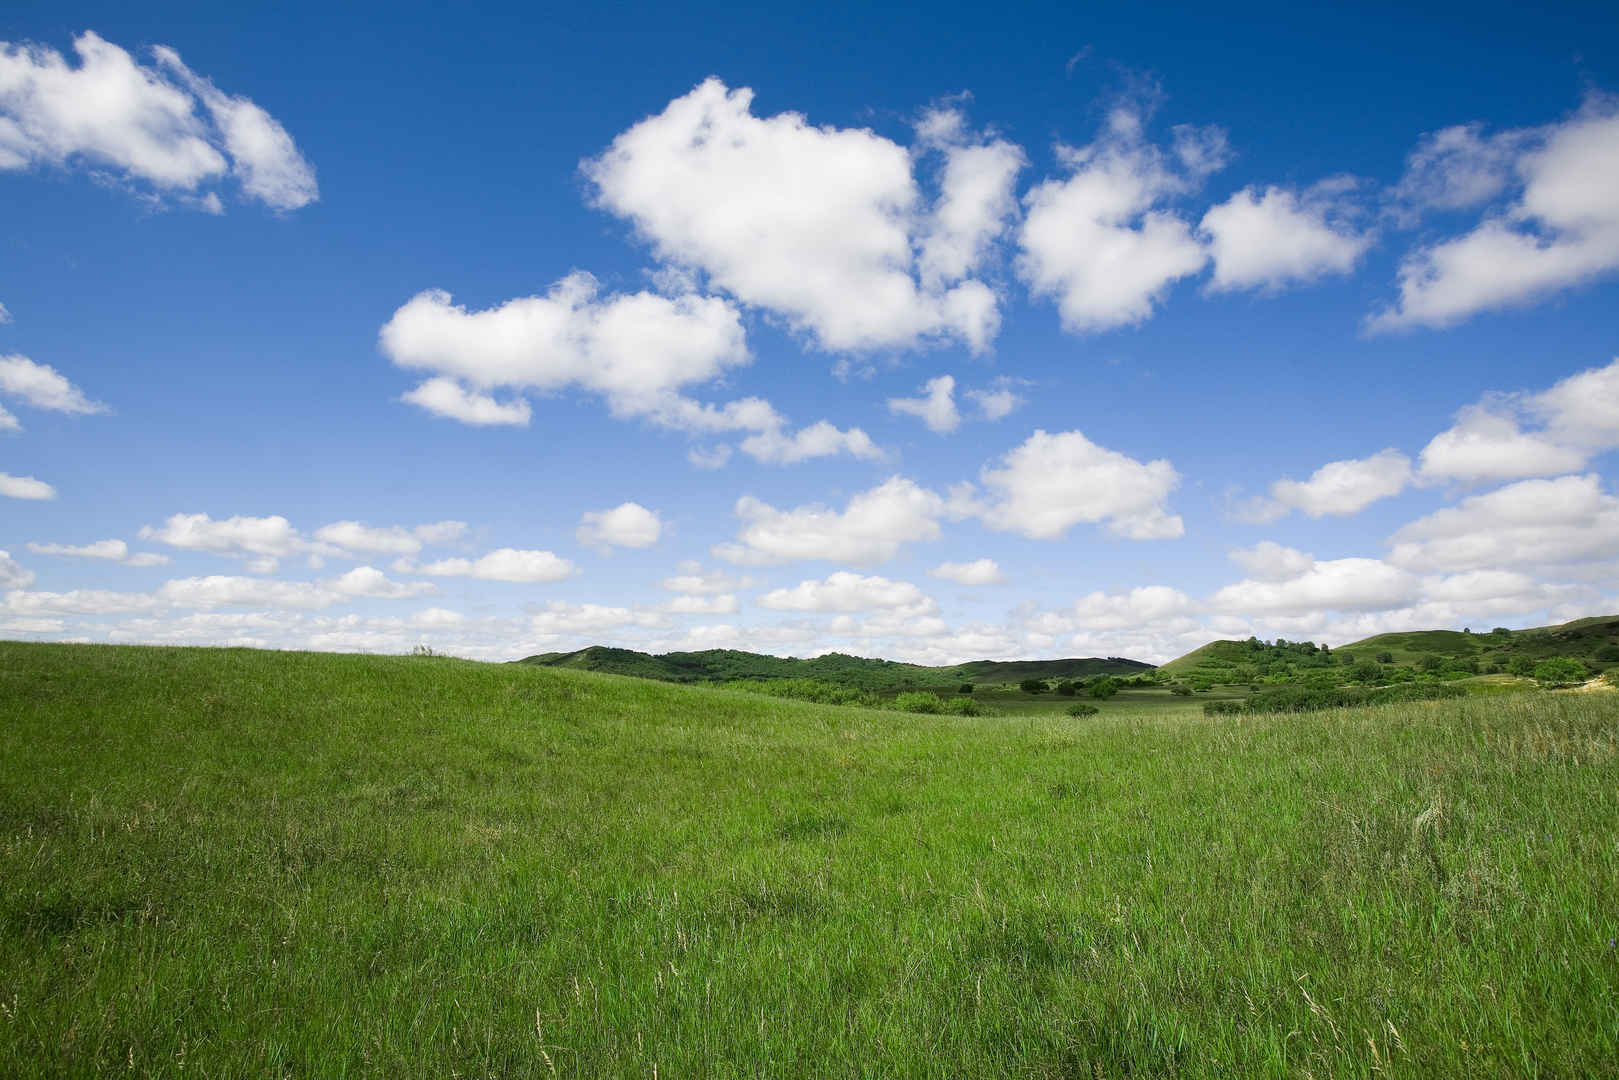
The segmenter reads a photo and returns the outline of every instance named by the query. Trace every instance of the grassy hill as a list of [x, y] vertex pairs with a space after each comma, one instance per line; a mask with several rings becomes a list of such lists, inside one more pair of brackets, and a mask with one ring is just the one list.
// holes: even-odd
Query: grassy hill
[[807, 705], [757, 695], [532, 665], [275, 652], [0, 643], [0, 1075], [716, 1077], [1610, 1075], [1619, 1054], [1619, 695], [1548, 693], [1227, 721], [1124, 711], [1076, 721], [1052, 714], [977, 720]]
[[807, 659], [785, 658], [734, 650], [713, 650], [652, 655], [631, 650], [594, 646], [574, 652], [538, 654], [517, 662], [522, 664], [580, 669], [678, 682], [690, 682], [808, 678], [879, 692], [915, 689], [954, 691], [961, 683], [1006, 684], [1032, 678], [1057, 680], [1102, 675], [1130, 675], [1152, 669], [1152, 665], [1121, 658], [1095, 658], [1005, 662], [979, 661], [945, 667], [928, 667], [834, 653]]
[[1466, 633], [1451, 631], [1424, 631], [1377, 635], [1338, 649], [1369, 658], [1381, 653], [1391, 653], [1398, 664], [1420, 663], [1426, 656], [1473, 660], [1486, 664], [1497, 662], [1505, 664], [1519, 655], [1535, 662], [1561, 655], [1583, 660], [1598, 668], [1619, 664], [1619, 614], [1582, 619], [1553, 626], [1519, 630]]
[[[1505, 670], [1516, 657], [1535, 662], [1560, 656], [1581, 660], [1596, 671], [1619, 665], [1619, 615], [1582, 619], [1559, 625], [1513, 631], [1501, 630], [1473, 633], [1443, 630], [1382, 634], [1330, 650], [1333, 662], [1372, 660], [1388, 655], [1395, 666], [1412, 667], [1429, 660], [1477, 662], [1483, 670], [1494, 664]], [[1160, 672], [1177, 677], [1237, 678], [1236, 669], [1270, 658], [1281, 658], [1287, 650], [1257, 650], [1250, 641], [1216, 640], [1159, 667]]]

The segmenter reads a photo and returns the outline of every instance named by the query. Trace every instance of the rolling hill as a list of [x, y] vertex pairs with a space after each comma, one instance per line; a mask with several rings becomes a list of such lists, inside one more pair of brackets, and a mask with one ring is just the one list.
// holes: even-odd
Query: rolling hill
[[535, 654], [516, 663], [602, 672], [678, 682], [686, 682], [810, 678], [879, 692], [915, 689], [953, 690], [965, 681], [980, 684], [1014, 684], [1025, 679], [1071, 679], [1101, 675], [1130, 675], [1153, 669], [1151, 664], [1119, 657], [1021, 661], [976, 661], [952, 666], [932, 667], [832, 653], [808, 659], [786, 658], [735, 650], [712, 650], [654, 655], [626, 649], [592, 646], [575, 652]]
[[[1596, 669], [1619, 665], [1619, 614], [1581, 619], [1558, 625], [1517, 630], [1497, 629], [1487, 632], [1436, 630], [1381, 634], [1330, 650], [1336, 662], [1374, 660], [1387, 656], [1395, 666], [1416, 666], [1431, 658], [1507, 667], [1516, 658], [1537, 662], [1554, 657], [1572, 657]], [[1160, 672], [1173, 676], [1215, 675], [1263, 658], [1250, 641], [1216, 640], [1159, 667]]]

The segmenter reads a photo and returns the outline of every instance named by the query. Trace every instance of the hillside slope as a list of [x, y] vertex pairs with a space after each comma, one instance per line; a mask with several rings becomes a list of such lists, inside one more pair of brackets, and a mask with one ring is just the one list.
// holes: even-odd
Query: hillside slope
[[1212, 722], [1142, 714], [978, 720], [806, 705], [744, 693], [538, 666], [426, 658], [0, 642], [0, 1076], [930, 1077], [1611, 1075], [1619, 1053], [1613, 883], [1619, 876], [1619, 695], [1547, 694]]
[[[1619, 615], [1586, 618], [1552, 626], [1515, 630], [1497, 630], [1476, 633], [1445, 630], [1401, 632], [1378, 635], [1330, 650], [1335, 662], [1373, 660], [1387, 655], [1395, 666], [1417, 666], [1430, 658], [1476, 662], [1482, 667], [1497, 665], [1504, 669], [1517, 657], [1534, 663], [1557, 656], [1579, 659], [1595, 670], [1619, 664]], [[1180, 677], [1227, 672], [1240, 665], [1249, 664], [1276, 650], [1258, 648], [1250, 641], [1216, 640], [1160, 666], [1161, 673]], [[1297, 647], [1285, 646], [1284, 653]]]
[[521, 664], [578, 669], [681, 682], [811, 678], [867, 690], [890, 691], [913, 689], [955, 690], [960, 683], [1016, 683], [1025, 679], [1070, 679], [1100, 675], [1129, 675], [1152, 669], [1152, 665], [1123, 658], [1078, 658], [1041, 661], [978, 661], [944, 667], [932, 667], [833, 653], [808, 659], [786, 658], [734, 650], [714, 650], [653, 655], [625, 649], [594, 646], [574, 652], [538, 654], [516, 662]]

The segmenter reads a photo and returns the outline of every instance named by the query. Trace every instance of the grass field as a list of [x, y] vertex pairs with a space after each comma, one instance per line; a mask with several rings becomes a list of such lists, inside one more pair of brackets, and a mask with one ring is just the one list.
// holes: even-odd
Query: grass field
[[582, 1077], [1602, 1076], [1619, 1069], [1619, 710], [1617, 694], [1527, 694], [1272, 718], [1115, 709], [1082, 721], [1048, 714], [971, 719], [830, 707], [590, 673], [423, 658], [0, 643], [0, 1075]]

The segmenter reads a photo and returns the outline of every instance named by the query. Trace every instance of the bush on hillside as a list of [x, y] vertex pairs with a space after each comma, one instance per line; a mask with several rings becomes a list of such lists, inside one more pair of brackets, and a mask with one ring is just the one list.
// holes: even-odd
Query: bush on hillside
[[1086, 703], [1076, 703], [1069, 706], [1066, 711], [1069, 716], [1078, 718], [1095, 715], [1100, 712], [1100, 707]]
[[1047, 689], [1046, 683], [1042, 680], [1030, 678], [1022, 680], [1019, 685], [1021, 691], [1028, 694], [1037, 694], [1044, 693]]
[[1114, 696], [1118, 691], [1119, 687], [1116, 681], [1106, 676], [1097, 680], [1090, 685], [1088, 692], [1091, 697], [1098, 700], [1105, 700]]
[[1446, 699], [1465, 696], [1465, 689], [1435, 681], [1377, 688], [1343, 687], [1328, 689], [1298, 688], [1278, 688], [1259, 692], [1244, 700], [1207, 702], [1204, 706], [1205, 715], [1240, 713], [1246, 714], [1306, 712], [1326, 709], [1378, 705], [1402, 702]]
[[973, 683], [964, 683], [958, 688], [958, 693], [969, 695], [975, 693], [975, 687]]
[[1172, 694], [1178, 696], [1191, 696], [1193, 692], [1189, 686], [1178, 684], [1169, 688]]
[[1564, 683], [1583, 682], [1588, 676], [1588, 671], [1585, 665], [1579, 660], [1567, 657], [1557, 657], [1542, 661], [1534, 666], [1532, 674], [1537, 681], [1552, 683]]
[[[908, 692], [897, 695], [893, 702], [893, 707], [900, 711], [924, 714], [939, 714], [945, 710], [945, 704], [936, 694], [929, 692]], [[959, 698], [951, 703], [972, 704]]]

